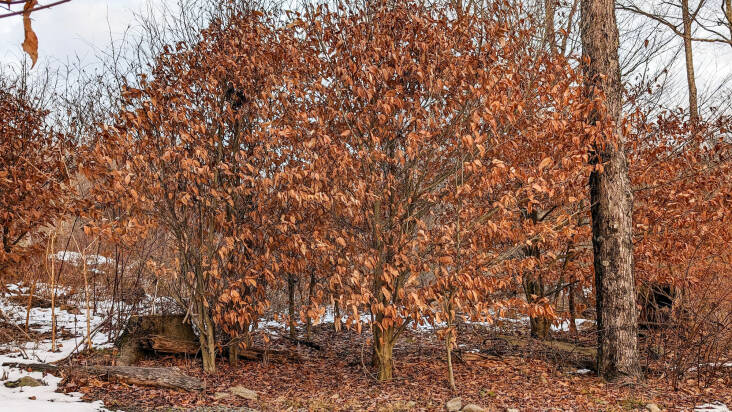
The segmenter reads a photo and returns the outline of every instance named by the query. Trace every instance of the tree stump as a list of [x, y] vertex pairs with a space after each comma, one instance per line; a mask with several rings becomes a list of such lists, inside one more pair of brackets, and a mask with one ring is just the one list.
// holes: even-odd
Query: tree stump
[[143, 356], [146, 351], [194, 354], [198, 352], [198, 339], [189, 323], [183, 323], [184, 315], [145, 315], [131, 317], [124, 331], [117, 342], [120, 352], [116, 364], [126, 366], [133, 365]]

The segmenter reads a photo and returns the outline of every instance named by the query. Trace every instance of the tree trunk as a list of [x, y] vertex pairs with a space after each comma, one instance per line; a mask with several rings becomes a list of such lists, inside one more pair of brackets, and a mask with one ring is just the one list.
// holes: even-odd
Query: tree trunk
[[387, 381], [392, 379], [393, 375], [393, 355], [394, 338], [394, 328], [389, 328], [383, 329], [377, 324], [372, 327], [374, 339], [373, 340], [373, 361], [378, 370], [377, 377], [378, 381]]
[[598, 332], [598, 373], [609, 380], [624, 376], [636, 377], [640, 375], [637, 347], [637, 311], [635, 299], [632, 246], [632, 212], [633, 200], [620, 125], [622, 102], [622, 90], [618, 54], [619, 39], [613, 0], [582, 0], [581, 7], [582, 14], [581, 35], [584, 56], [590, 60], [584, 66], [588, 98], [592, 98], [599, 89], [605, 93], [605, 112], [599, 108], [592, 109], [589, 121], [593, 124], [601, 122], [613, 122], [615, 141], [595, 145], [591, 158], [603, 168], [592, 172], [589, 183], [590, 187], [593, 242]]
[[570, 322], [569, 329], [571, 337], [575, 339], [578, 337], [578, 333], [576, 325], [576, 314], [575, 291], [575, 284], [571, 283], [569, 286], [568, 295], [568, 301]]
[[336, 332], [340, 331], [341, 318], [339, 302], [336, 298], [333, 305], [334, 317], [334, 328]]
[[32, 307], [33, 299], [35, 291], [37, 280], [37, 278], [34, 278], [33, 282], [30, 289], [28, 297], [27, 307], [25, 323], [25, 332], [28, 333], [29, 327], [29, 322], [30, 314]]
[[[311, 272], [308, 291], [308, 309], [310, 309], [313, 303], [312, 302], [314, 290], [314, 287], [316, 279], [314, 270]], [[306, 340], [311, 341], [312, 325], [312, 319], [308, 314], [306, 321]]]
[[693, 61], [692, 34], [692, 19], [690, 14], [688, 0], [681, 0], [683, 31], [683, 36], [685, 59], [686, 72], [688, 89], [690, 120], [692, 125], [696, 125], [699, 121], [698, 98]]
[[291, 339], [296, 339], [295, 316], [295, 286], [296, 280], [293, 274], [288, 274], [288, 302], [289, 324], [289, 335]]
[[545, 22], [543, 42], [545, 46], [548, 46], [550, 52], [556, 54], [557, 52], [557, 48], [555, 30], [555, 15], [557, 3], [558, 0], [544, 0]]
[[729, 34], [730, 46], [732, 46], [732, 0], [724, 0], [723, 9], [725, 16], [725, 20], [726, 20], [725, 24], [728, 26]]
[[238, 366], [240, 341], [236, 337], [230, 342], [229, 349], [229, 362], [230, 366], [234, 367]]
[[[541, 276], [535, 277], [531, 275], [525, 275], [524, 280], [524, 286], [526, 297], [528, 303], [533, 303], [543, 298], [545, 294], [544, 284]], [[542, 316], [536, 316], [534, 317], [530, 317], [530, 331], [531, 337], [542, 340], [547, 340], [549, 330], [550, 320]]]
[[455, 391], [456, 389], [452, 359], [453, 333], [453, 324], [450, 313], [448, 311], [447, 328], [447, 333], [445, 338], [446, 358], [448, 370], [448, 382], [451, 390]]

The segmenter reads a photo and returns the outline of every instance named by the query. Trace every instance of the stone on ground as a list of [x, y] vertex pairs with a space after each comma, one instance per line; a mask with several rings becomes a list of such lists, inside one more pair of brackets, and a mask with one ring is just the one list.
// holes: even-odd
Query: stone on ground
[[14, 381], [9, 381], [4, 383], [4, 386], [11, 388], [23, 387], [27, 386], [32, 387], [42, 386], [46, 386], [45, 383], [37, 379], [33, 378], [29, 376], [25, 376], [21, 378]]
[[237, 386], [230, 388], [229, 392], [242, 398], [249, 400], [257, 400], [258, 397], [257, 392], [246, 388], [242, 386]]
[[462, 401], [460, 397], [456, 397], [448, 401], [445, 406], [448, 412], [453, 412], [460, 411], [462, 407]]

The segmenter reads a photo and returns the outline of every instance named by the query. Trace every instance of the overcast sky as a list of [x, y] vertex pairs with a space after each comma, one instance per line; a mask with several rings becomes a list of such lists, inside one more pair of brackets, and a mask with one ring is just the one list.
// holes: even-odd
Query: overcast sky
[[[93, 63], [95, 53], [108, 48], [110, 38], [119, 39], [127, 28], [135, 24], [133, 13], [142, 11], [151, 4], [156, 8], [166, 3], [175, 4], [176, 0], [73, 0], [68, 3], [33, 13], [33, 26], [39, 38], [39, 66], [57, 66], [79, 57], [85, 63]], [[695, 65], [699, 90], [702, 95], [718, 86], [721, 81], [732, 73], [732, 48], [721, 45], [695, 44]], [[22, 18], [18, 16], [0, 20], [0, 66], [17, 65], [25, 57], [20, 45], [23, 40]], [[680, 59], [674, 70], [677, 85], [684, 85], [683, 60]], [[682, 87], [681, 94], [686, 94]]]
[[[91, 60], [96, 48], [104, 49], [109, 43], [110, 35], [116, 38], [121, 37], [126, 28], [134, 22], [133, 11], [142, 11], [149, 0], [71, 0], [73, 1], [50, 8], [32, 13], [33, 27], [39, 39], [39, 63], [65, 63], [77, 55], [83, 59]], [[0, 61], [3, 65], [16, 64], [23, 58], [23, 52], [20, 45], [23, 41], [22, 16], [0, 19]], [[155, 0], [155, 2], [161, 2], [166, 0]]]

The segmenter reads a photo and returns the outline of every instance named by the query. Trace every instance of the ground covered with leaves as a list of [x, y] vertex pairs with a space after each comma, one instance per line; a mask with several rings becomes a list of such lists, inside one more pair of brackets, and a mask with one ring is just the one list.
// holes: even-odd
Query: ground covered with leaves
[[[408, 330], [395, 349], [395, 380], [385, 383], [377, 382], [369, 365], [369, 334], [335, 333], [330, 324], [317, 327], [313, 339], [322, 349], [295, 345], [285, 338], [273, 337], [269, 344], [273, 348], [289, 348], [298, 352], [303, 361], [282, 363], [242, 362], [235, 368], [220, 359], [217, 374], [207, 375], [202, 372], [200, 360], [169, 356], [150, 358], [141, 363], [145, 366], [176, 366], [187, 374], [201, 378], [207, 387], [199, 393], [147, 388], [75, 377], [65, 379], [60, 386], [63, 391], [82, 392], [88, 400], [101, 399], [107, 408], [129, 411], [190, 409], [207, 410], [216, 405], [229, 408], [250, 408], [266, 411], [396, 411], [445, 410], [446, 401], [458, 396], [462, 398], [463, 404], [474, 403], [490, 411], [501, 411], [513, 408], [520, 410], [548, 410], [605, 411], [644, 410], [649, 402], [658, 405], [661, 410], [692, 410], [699, 405], [717, 402], [732, 405], [732, 374], [728, 370], [719, 375], [704, 389], [692, 375], [680, 382], [678, 390], [672, 390], [669, 380], [650, 365], [645, 381], [630, 383], [609, 383], [580, 368], [591, 361], [591, 347], [564, 343], [545, 344], [526, 338], [517, 330], [511, 335], [499, 335], [486, 327], [465, 326], [461, 332], [460, 349], [456, 354], [455, 373], [458, 389], [454, 392], [448, 389], [443, 345], [432, 333]], [[78, 358], [79, 363], [110, 363], [113, 352], [100, 352]], [[257, 400], [248, 400], [224, 391], [235, 386], [242, 386], [257, 392]], [[591, 335], [585, 333], [578, 343], [590, 343]]]

